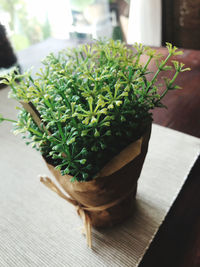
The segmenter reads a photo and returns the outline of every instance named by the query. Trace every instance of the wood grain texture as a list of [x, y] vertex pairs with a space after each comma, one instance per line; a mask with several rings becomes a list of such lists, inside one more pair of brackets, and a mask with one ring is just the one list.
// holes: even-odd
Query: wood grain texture
[[[200, 185], [200, 158], [199, 158], [192, 170], [184, 186], [166, 219], [140, 265], [140, 267], [170, 267], [200, 267], [200, 203], [199, 199]], [[193, 70], [184, 73], [177, 79], [177, 83], [184, 88], [179, 91], [172, 91], [164, 99], [163, 103], [168, 106], [168, 110], [158, 109], [153, 112], [154, 116], [154, 122], [195, 136], [200, 138], [200, 51], [188, 50], [184, 50], [184, 54], [180, 58], [180, 60]], [[166, 55], [166, 48], [159, 48], [158, 51]], [[151, 70], [155, 69], [155, 65], [151, 65]], [[160, 77], [157, 81], [160, 82]]]
[[[167, 109], [157, 109], [153, 111], [154, 122], [161, 125], [198, 137], [200, 137], [200, 50], [183, 50], [184, 54], [178, 57], [173, 57], [172, 60], [178, 60], [184, 63], [186, 67], [190, 67], [191, 71], [184, 72], [179, 75], [175, 83], [183, 88], [180, 90], [172, 91], [167, 94], [162, 102], [169, 108]], [[161, 74], [158, 78], [158, 85], [162, 80], [162, 76], [171, 77], [173, 72], [169, 72], [166, 74]], [[167, 50], [164, 48], [158, 48], [157, 50], [165, 56], [167, 55]], [[150, 70], [155, 72], [156, 65], [151, 63]], [[159, 91], [161, 92], [163, 89], [162, 87]], [[145, 56], [142, 60], [146, 60]]]
[[166, 41], [174, 43], [173, 44], [183, 48], [200, 49], [200, 30], [199, 32], [200, 24], [200, 0], [162, 0], [162, 7], [163, 18], [162, 29], [163, 29], [162, 33], [163, 45]]

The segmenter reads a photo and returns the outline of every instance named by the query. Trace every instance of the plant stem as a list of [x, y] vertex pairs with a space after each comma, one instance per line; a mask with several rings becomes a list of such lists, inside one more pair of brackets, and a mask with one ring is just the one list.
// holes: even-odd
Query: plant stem
[[41, 137], [43, 136], [43, 134], [36, 130], [31, 127], [29, 127], [28, 130], [29, 131]]
[[[60, 94], [63, 98], [67, 106], [70, 110], [72, 110], [71, 107], [71, 106], [64, 93], [63, 92], [59, 92]], [[72, 121], [75, 127], [77, 127], [77, 123], [75, 119], [76, 118], [72, 118]]]
[[178, 75], [180, 71], [177, 70], [169, 84], [169, 87], [171, 87], [171, 86], [174, 82]]
[[60, 122], [56, 122], [56, 123], [58, 127], [58, 129], [64, 143], [65, 143], [66, 139], [65, 141], [65, 137], [63, 133], [61, 123]]
[[136, 61], [134, 65], [137, 67], [138, 64], [141, 56], [142, 54], [142, 52], [139, 52], [137, 56], [137, 57]]
[[14, 86], [12, 85], [14, 84], [10, 84], [11, 89], [12, 89], [15, 94], [16, 96], [17, 94], [17, 92]]
[[10, 119], [6, 118], [2, 118], [2, 120], [14, 123], [18, 123], [16, 122], [18, 121]]
[[66, 143], [66, 139], [63, 133], [61, 123], [60, 122], [56, 122], [56, 123], [58, 127], [59, 132], [62, 138], [63, 143], [65, 150], [66, 148], [67, 155], [69, 159], [70, 161], [71, 159], [71, 154], [68, 148], [65, 144]]
[[158, 75], [162, 70], [163, 68], [166, 64], [172, 55], [172, 54], [171, 52], [161, 64], [158, 69], [151, 81], [146, 90], [147, 93], [151, 87], [154, 83]]
[[179, 73], [179, 71], [176, 71], [176, 72], [172, 79], [168, 85], [166, 89], [162, 94], [160, 98], [160, 100], [165, 96], [170, 89], [172, 85], [177, 77]]
[[143, 69], [143, 73], [145, 73], [146, 70], [153, 57], [154, 56], [150, 56]]

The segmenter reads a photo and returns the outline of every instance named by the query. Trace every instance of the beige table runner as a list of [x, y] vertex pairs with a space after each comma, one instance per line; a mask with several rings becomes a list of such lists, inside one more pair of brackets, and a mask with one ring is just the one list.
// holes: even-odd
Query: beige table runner
[[[189, 136], [169, 129], [154, 125], [148, 155], [140, 179], [137, 197], [135, 215], [123, 224], [112, 229], [98, 231], [93, 229], [93, 251], [86, 246], [85, 237], [79, 233], [83, 224], [72, 206], [44, 187], [39, 181], [37, 174], [49, 173], [39, 154], [30, 147], [26, 146], [19, 136], [15, 138], [10, 131], [11, 127], [7, 122], [0, 126], [0, 266], [19, 267], [37, 266], [60, 267], [72, 266], [76, 267], [87, 266], [93, 267], [112, 266], [138, 266], [144, 254], [177, 196], [186, 178], [200, 151], [200, 139]], [[7, 100], [7, 89], [2, 89], [0, 93], [0, 112], [10, 117], [16, 116], [13, 110], [14, 101]]]

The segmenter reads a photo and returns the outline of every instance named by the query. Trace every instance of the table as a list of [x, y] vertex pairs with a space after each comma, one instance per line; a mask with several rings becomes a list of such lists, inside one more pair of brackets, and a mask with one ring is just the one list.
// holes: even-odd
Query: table
[[[198, 159], [191, 172], [182, 190], [159, 231], [139, 266], [199, 266], [200, 236], [200, 231], [198, 227], [200, 222], [200, 205], [198, 196], [200, 187], [199, 173], [200, 167], [200, 159]], [[192, 71], [184, 74], [179, 80], [179, 84], [183, 85], [184, 91], [172, 92], [166, 97], [164, 103], [169, 106], [169, 110], [158, 110], [154, 112], [154, 118], [156, 123], [199, 137], [200, 137], [200, 110], [199, 100], [200, 94], [199, 88], [200, 78], [199, 74], [200, 60], [200, 51], [185, 50], [184, 55], [180, 58], [188, 65], [192, 67]], [[41, 44], [36, 45], [18, 54], [19, 60], [24, 68], [30, 67], [30, 61], [39, 68], [38, 61], [52, 50], [58, 50], [62, 48], [66, 45], [65, 41], [51, 39]], [[166, 55], [166, 50], [162, 48], [157, 49]], [[150, 67], [154, 70], [154, 64]], [[68, 45], [74, 45], [69, 42]], [[182, 119], [182, 113], [184, 116]]]
[[[140, 266], [167, 266], [195, 267], [200, 266], [200, 203], [199, 199], [200, 185], [200, 158], [199, 158], [193, 168], [182, 190], [172, 208], [165, 221], [160, 229], [149, 250], [146, 254]], [[191, 72], [185, 72], [177, 78], [177, 82], [182, 88], [182, 90], [174, 91], [170, 92], [162, 102], [168, 107], [168, 110], [163, 109], [154, 111], [154, 122], [159, 124], [200, 138], [200, 50], [181, 49], [185, 53], [178, 58], [187, 66], [191, 68]], [[157, 48], [158, 52], [166, 55], [167, 52], [165, 48]], [[154, 71], [155, 65], [151, 65], [150, 69]]]

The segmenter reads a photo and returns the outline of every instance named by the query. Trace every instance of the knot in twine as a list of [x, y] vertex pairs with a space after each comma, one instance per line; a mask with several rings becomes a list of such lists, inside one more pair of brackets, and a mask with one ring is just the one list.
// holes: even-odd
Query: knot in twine
[[92, 226], [90, 217], [87, 211], [102, 211], [112, 207], [118, 204], [132, 193], [134, 192], [135, 188], [136, 187], [131, 188], [131, 190], [121, 197], [112, 202], [101, 206], [91, 207], [86, 207], [81, 204], [76, 200], [65, 195], [49, 177], [45, 176], [40, 176], [40, 180], [43, 184], [56, 193], [62, 198], [69, 202], [70, 203], [75, 206], [76, 209], [78, 214], [81, 218], [83, 220], [84, 228], [84, 232], [86, 236], [88, 248], [92, 248], [92, 239], [91, 230]]

